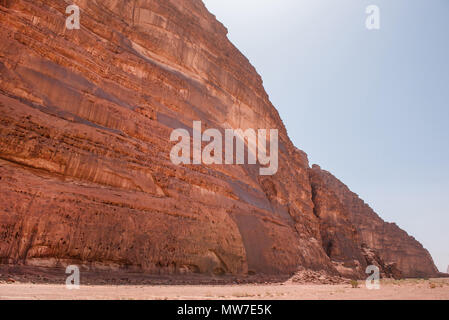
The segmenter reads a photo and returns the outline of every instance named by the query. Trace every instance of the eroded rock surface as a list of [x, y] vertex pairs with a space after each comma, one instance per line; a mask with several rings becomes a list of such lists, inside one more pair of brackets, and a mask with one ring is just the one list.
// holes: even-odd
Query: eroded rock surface
[[[76, 1], [81, 9], [81, 30], [69, 30], [65, 28], [67, 2], [60, 0], [0, 0], [0, 262], [7, 264], [55, 267], [74, 262], [93, 269], [141, 270], [150, 273], [293, 274], [299, 267], [324, 272], [331, 276], [361, 276], [366, 262], [360, 248], [363, 243], [378, 251], [386, 262], [396, 262], [405, 275], [433, 274], [436, 270], [427, 252], [403, 231], [393, 225], [387, 224], [350, 195], [325, 179], [321, 187], [314, 189], [306, 154], [293, 146], [276, 110], [270, 102], [258, 74], [248, 61], [228, 40], [226, 28], [211, 15], [200, 0], [133, 0]], [[191, 130], [193, 121], [201, 121], [204, 128], [279, 129], [279, 169], [275, 176], [259, 176], [258, 165], [174, 165], [170, 160], [170, 134], [175, 127]]]
[[[353, 242], [356, 247], [362, 248], [362, 253], [367, 263], [379, 266], [382, 272], [393, 277], [415, 277], [438, 276], [439, 273], [429, 253], [418, 241], [394, 224], [385, 222], [362, 200], [345, 185], [330, 173], [314, 164], [310, 172], [314, 194], [325, 193], [329, 198], [319, 199], [315, 196], [315, 202], [317, 212], [323, 211], [323, 207], [329, 211], [333, 209], [333, 214], [334, 221], [338, 221], [346, 228], [340, 227], [336, 228], [338, 236], [331, 236], [331, 241], [341, 248], [341, 238], [348, 239], [348, 237], [341, 234], [351, 226], [354, 233]], [[325, 234], [334, 233], [334, 228], [326, 228]], [[330, 219], [323, 219], [323, 224]], [[346, 254], [346, 259], [350, 256]], [[352, 251], [347, 250], [353, 255]]]

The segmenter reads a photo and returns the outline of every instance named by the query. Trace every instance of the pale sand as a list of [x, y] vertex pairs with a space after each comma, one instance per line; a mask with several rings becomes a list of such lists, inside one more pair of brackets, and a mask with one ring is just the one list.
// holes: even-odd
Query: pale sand
[[194, 300], [223, 300], [230, 299], [237, 300], [242, 299], [255, 300], [262, 299], [269, 300], [284, 299], [289, 300], [316, 299], [354, 299], [373, 300], [380, 299], [384, 300], [397, 299], [428, 299], [449, 300], [449, 279], [414, 280], [410, 279], [397, 281], [393, 280], [385, 280], [381, 282], [381, 288], [377, 290], [368, 290], [361, 280], [359, 288], [353, 288], [349, 285], [304, 285], [288, 283], [284, 284], [258, 285], [234, 285], [202, 286], [191, 285], [171, 286], [128, 286], [124, 285], [118, 286], [109, 285], [89, 286], [81, 286], [79, 290], [67, 290], [65, 285], [43, 284], [24, 284], [20, 283], [0, 284], [0, 299], [49, 299], [53, 300], [66, 299], [122, 299], [126, 300], [159, 299], [175, 300], [179, 299]]

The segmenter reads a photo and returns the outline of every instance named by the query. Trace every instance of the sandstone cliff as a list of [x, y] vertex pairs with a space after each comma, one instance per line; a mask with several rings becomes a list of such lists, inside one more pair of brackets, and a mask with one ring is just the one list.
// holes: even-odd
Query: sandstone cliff
[[[351, 225], [358, 236], [352, 243], [357, 243], [365, 247], [376, 251], [382, 260], [390, 263], [394, 262], [397, 267], [405, 277], [424, 277], [430, 275], [438, 275], [438, 271], [434, 264], [430, 255], [419, 242], [402, 230], [395, 223], [386, 223], [362, 200], [345, 185], [330, 173], [321, 169], [318, 165], [314, 165], [310, 171], [312, 184], [314, 190], [314, 194], [325, 192], [331, 195], [332, 202], [328, 200], [321, 201], [315, 197], [316, 208], [319, 210], [324, 204], [324, 208], [337, 208], [335, 216], [335, 220], [340, 221], [344, 219], [343, 226]], [[350, 237], [341, 235], [346, 229], [342, 227], [338, 227], [335, 232], [340, 236], [331, 237], [331, 243], [339, 244], [340, 237], [346, 240]], [[350, 255], [345, 253], [344, 258]]]
[[[226, 28], [211, 15], [200, 0], [78, 0], [81, 11], [81, 30], [69, 30], [65, 28], [67, 2], [60, 0], [0, 0], [0, 246], [0, 263], [53, 266], [77, 263], [90, 268], [141, 270], [150, 273], [170, 273], [291, 274], [300, 267], [356, 277], [361, 276], [367, 263], [361, 244], [378, 251], [385, 263], [396, 263], [405, 275], [433, 275], [436, 270], [426, 250], [396, 226], [385, 223], [348, 190], [317, 169], [310, 169], [306, 154], [293, 146], [277, 112], [270, 102], [258, 74], [248, 61], [228, 40]], [[277, 128], [279, 132], [279, 170], [275, 176], [258, 176], [258, 165], [174, 165], [170, 160], [170, 134], [175, 127], [191, 130], [193, 121], [201, 120], [204, 128]]]

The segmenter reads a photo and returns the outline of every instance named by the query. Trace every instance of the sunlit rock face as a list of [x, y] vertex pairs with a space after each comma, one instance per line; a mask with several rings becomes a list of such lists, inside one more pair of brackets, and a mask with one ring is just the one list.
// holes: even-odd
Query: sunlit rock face
[[[227, 39], [227, 31], [199, 0], [131, 0], [76, 1], [81, 9], [81, 30], [66, 30], [66, 2], [61, 0], [0, 0], [0, 242], [0, 259], [2, 263], [55, 266], [77, 263], [90, 268], [140, 270], [148, 273], [291, 274], [300, 266], [333, 274], [361, 277], [366, 262], [360, 248], [363, 242], [382, 252], [382, 259], [397, 263], [406, 275], [418, 271], [432, 274], [435, 268], [427, 252], [403, 232], [353, 205], [338, 191], [314, 191], [307, 155], [293, 146], [276, 110], [270, 102], [258, 74], [248, 61]], [[174, 165], [170, 160], [170, 134], [176, 127], [191, 130], [193, 121], [201, 121], [203, 128], [279, 129], [279, 169], [274, 176], [260, 176], [258, 165]], [[328, 210], [319, 200], [328, 197], [337, 207]], [[388, 248], [392, 242], [403, 244], [397, 248]]]
[[[331, 222], [332, 226], [325, 229], [324, 234], [330, 239], [331, 247], [341, 247], [349, 253], [335, 257], [348, 263], [348, 258], [353, 257], [360, 261], [359, 256], [355, 253], [353, 247], [356, 243], [362, 246], [362, 253], [368, 261], [373, 260], [366, 256], [366, 249], [374, 250], [378, 256], [382, 260], [381, 264], [385, 264], [384, 268], [386, 273], [393, 272], [388, 264], [395, 263], [394, 268], [399, 269], [403, 277], [415, 277], [438, 276], [438, 271], [430, 255], [419, 242], [402, 230], [395, 223], [386, 223], [362, 200], [345, 185], [330, 173], [314, 165], [310, 171], [311, 178], [314, 194], [315, 210], [319, 213], [325, 208], [333, 214], [330, 219], [329, 214], [321, 219], [325, 223]], [[322, 193], [327, 194], [327, 198], [315, 196]], [[353, 240], [348, 242], [348, 238]]]

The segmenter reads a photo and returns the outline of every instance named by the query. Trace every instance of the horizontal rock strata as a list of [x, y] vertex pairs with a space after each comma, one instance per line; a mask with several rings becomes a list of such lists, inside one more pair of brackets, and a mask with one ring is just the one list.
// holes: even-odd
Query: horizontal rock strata
[[[67, 30], [65, 26], [67, 1], [59, 0], [0, 0], [0, 213], [0, 262], [6, 264], [54, 267], [74, 263], [98, 270], [137, 270], [153, 274], [191, 273], [226, 274], [293, 274], [299, 267], [323, 272], [331, 276], [363, 277], [367, 263], [362, 244], [378, 252], [384, 263], [395, 263], [405, 276], [433, 275], [436, 270], [428, 253], [420, 244], [394, 225], [386, 224], [359, 199], [334, 178], [316, 168], [310, 170], [306, 154], [293, 146], [278, 114], [264, 90], [261, 78], [245, 57], [227, 40], [227, 31], [199, 0], [130, 0], [76, 1], [81, 9], [81, 30]], [[279, 129], [279, 171], [273, 176], [259, 176], [259, 165], [174, 165], [170, 160], [170, 134], [175, 127], [191, 130], [193, 121], [201, 121], [204, 128]]]

